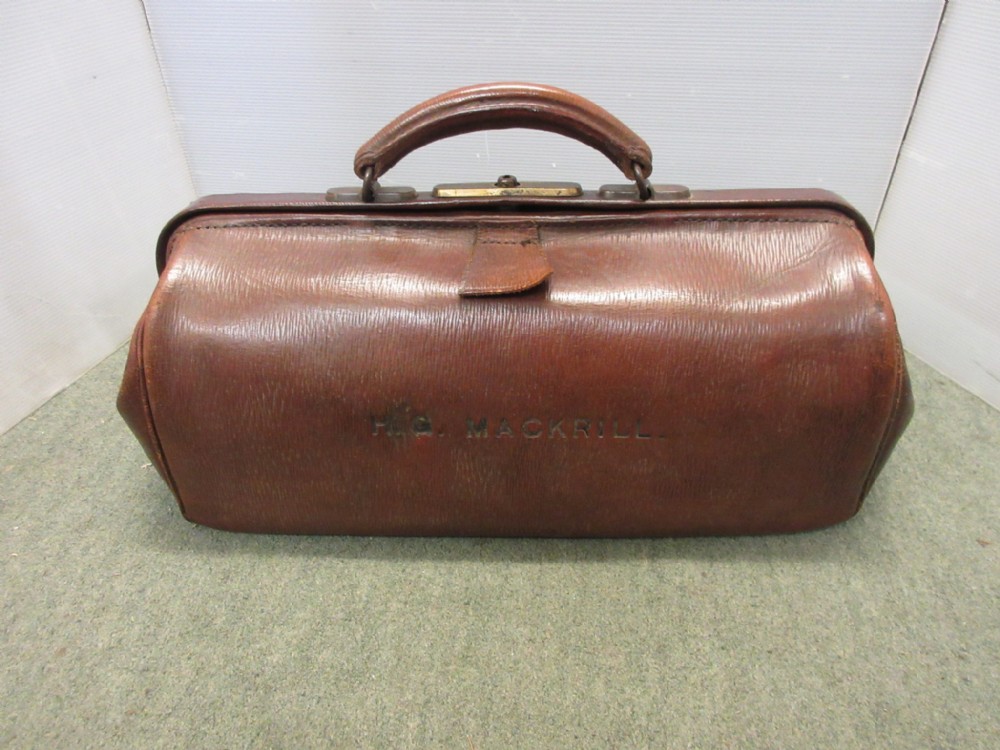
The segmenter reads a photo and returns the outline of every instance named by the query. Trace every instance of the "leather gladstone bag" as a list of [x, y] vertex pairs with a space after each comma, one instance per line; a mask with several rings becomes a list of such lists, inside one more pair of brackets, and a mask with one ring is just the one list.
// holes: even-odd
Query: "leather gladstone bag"
[[[792, 532], [831, 525], [855, 515], [911, 415], [912, 399], [892, 307], [872, 263], [872, 232], [859, 213], [834, 194], [818, 190], [690, 190], [651, 183], [652, 157], [647, 144], [608, 112], [564, 90], [529, 84], [491, 84], [452, 91], [407, 111], [360, 148], [353, 166], [361, 185], [320, 194], [232, 195], [201, 198], [167, 224], [157, 249], [159, 282], [132, 340], [118, 407], [190, 521], [236, 531], [325, 534], [611, 537]], [[439, 185], [430, 193], [379, 185], [378, 179], [407, 153], [438, 139], [479, 129], [538, 128], [576, 139], [606, 154], [628, 180], [592, 191], [571, 183], [523, 183], [506, 174], [494, 183]]]

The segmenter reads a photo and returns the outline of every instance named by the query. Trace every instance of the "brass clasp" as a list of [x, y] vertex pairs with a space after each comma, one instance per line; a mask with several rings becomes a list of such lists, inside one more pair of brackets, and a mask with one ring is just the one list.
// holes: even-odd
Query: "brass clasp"
[[432, 196], [438, 198], [514, 197], [577, 197], [583, 194], [581, 184], [569, 182], [533, 182], [521, 183], [512, 175], [503, 175], [494, 183], [462, 183], [437, 185], [433, 189]]

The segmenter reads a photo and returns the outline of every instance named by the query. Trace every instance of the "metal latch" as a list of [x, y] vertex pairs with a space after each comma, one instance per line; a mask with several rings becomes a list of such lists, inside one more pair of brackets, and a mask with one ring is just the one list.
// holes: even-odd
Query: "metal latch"
[[570, 182], [531, 182], [521, 183], [512, 175], [503, 175], [494, 183], [462, 183], [437, 185], [433, 189], [432, 196], [438, 198], [514, 197], [577, 197], [583, 194], [581, 184]]

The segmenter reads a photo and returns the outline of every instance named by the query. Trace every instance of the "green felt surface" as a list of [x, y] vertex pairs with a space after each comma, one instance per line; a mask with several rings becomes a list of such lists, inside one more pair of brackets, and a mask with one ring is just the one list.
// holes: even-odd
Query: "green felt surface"
[[1000, 413], [912, 359], [917, 414], [858, 518], [833, 529], [788, 537], [617, 541], [383, 539], [249, 536], [188, 525], [113, 407], [125, 353], [121, 350], [0, 439], [0, 747], [280, 747], [509, 748], [712, 747], [783, 748], [998, 748], [1000, 740]]

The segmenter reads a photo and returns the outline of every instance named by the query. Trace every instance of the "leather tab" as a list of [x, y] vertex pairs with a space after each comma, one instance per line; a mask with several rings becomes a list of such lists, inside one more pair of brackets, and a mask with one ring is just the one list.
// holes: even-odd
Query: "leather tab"
[[541, 284], [553, 271], [542, 249], [537, 226], [533, 224], [501, 224], [488, 226], [482, 225], [477, 227], [472, 256], [466, 266], [459, 292], [460, 296], [492, 296], [522, 292]]

